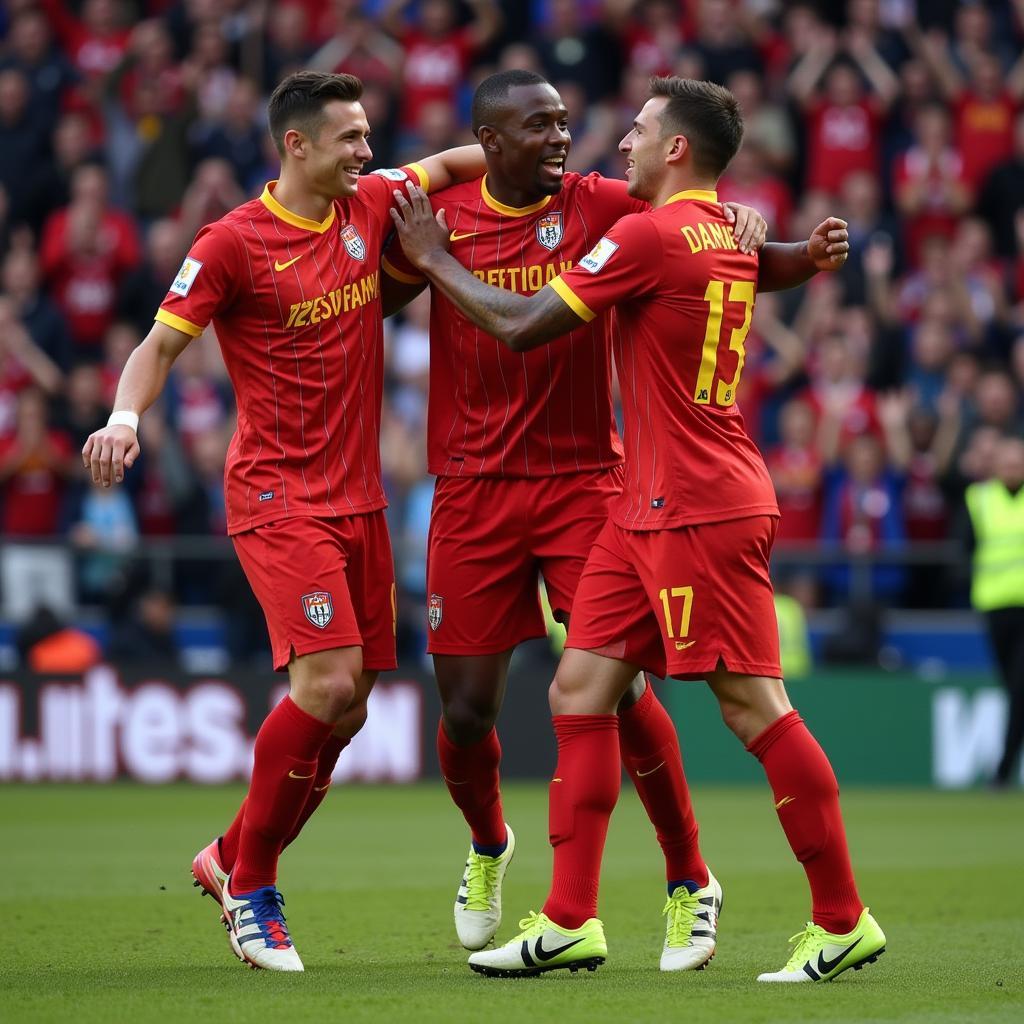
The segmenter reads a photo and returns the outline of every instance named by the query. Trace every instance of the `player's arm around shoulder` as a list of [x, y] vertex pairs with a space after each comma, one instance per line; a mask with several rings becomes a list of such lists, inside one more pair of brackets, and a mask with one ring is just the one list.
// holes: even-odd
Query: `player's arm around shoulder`
[[82, 448], [83, 465], [91, 472], [93, 482], [106, 487], [123, 481], [125, 470], [131, 468], [139, 454], [138, 427], [140, 415], [156, 400], [163, 388], [173, 362], [193, 339], [193, 335], [157, 320], [141, 344], [133, 351], [126, 363], [117, 388], [113, 411], [107, 425], [91, 434]]
[[438, 192], [455, 184], [473, 180], [483, 175], [487, 170], [482, 148], [476, 144], [449, 149], [428, 157], [411, 165], [420, 179], [419, 184], [426, 193]]
[[846, 221], [831, 216], [817, 226], [806, 241], [794, 243], [766, 243], [760, 251], [758, 291], [783, 290], [799, 286], [819, 272], [831, 272], [841, 269], [845, 264], [849, 254], [849, 238]]

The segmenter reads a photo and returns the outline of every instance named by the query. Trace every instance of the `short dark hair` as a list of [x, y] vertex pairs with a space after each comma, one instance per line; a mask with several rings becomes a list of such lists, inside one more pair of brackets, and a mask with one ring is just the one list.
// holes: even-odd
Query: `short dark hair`
[[685, 136], [693, 151], [693, 162], [696, 170], [718, 179], [738, 150], [743, 139], [744, 123], [738, 101], [729, 90], [715, 83], [671, 76], [651, 78], [650, 91], [652, 97], [664, 97], [669, 100], [660, 117], [663, 135], [679, 133]]
[[306, 70], [289, 75], [279, 83], [272, 93], [268, 105], [268, 123], [271, 136], [279, 153], [284, 156], [284, 134], [291, 129], [297, 129], [311, 137], [317, 136], [323, 121], [323, 108], [330, 101], [356, 102], [362, 97], [363, 83], [357, 77], [347, 74], [332, 74]]
[[482, 125], [493, 123], [502, 111], [512, 88], [522, 86], [551, 84], [542, 76], [526, 69], [511, 69], [494, 74], [484, 79], [475, 91], [472, 103], [471, 117], [472, 129], [475, 134]]

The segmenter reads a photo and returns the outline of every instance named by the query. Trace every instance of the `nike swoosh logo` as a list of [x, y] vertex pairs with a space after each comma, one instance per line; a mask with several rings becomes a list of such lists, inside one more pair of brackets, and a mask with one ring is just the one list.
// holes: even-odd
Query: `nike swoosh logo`
[[676, 641], [675, 646], [677, 651], [681, 651], [687, 649], [696, 643], [695, 639], [691, 641], [685, 642]]
[[481, 232], [459, 233], [453, 230], [448, 239], [453, 242], [475, 236]]
[[536, 940], [534, 948], [534, 955], [536, 959], [542, 962], [549, 961], [555, 957], [583, 941], [583, 938], [579, 938], [552, 950], [545, 950], [542, 945], [542, 936]]
[[278, 261], [275, 261], [275, 270], [279, 272], [284, 270], [291, 266], [303, 257], [300, 255], [286, 262], [282, 263]]
[[637, 777], [645, 777], [651, 774], [659, 769], [664, 766], [665, 762], [663, 761], [653, 768], [646, 772], [637, 770]]
[[774, 805], [776, 810], [777, 810], [790, 803], [795, 801], [795, 797], [788, 796], [783, 798], [778, 802]]
[[288, 774], [290, 778], [301, 780], [306, 780], [314, 777], [315, 772], [308, 775], [302, 775], [297, 773], [293, 770], [290, 770]]
[[823, 951], [819, 952], [817, 967], [819, 974], [824, 976], [830, 972], [842, 961], [844, 957], [856, 947], [862, 941], [863, 935], [845, 949], [836, 957], [831, 960], [826, 960]]

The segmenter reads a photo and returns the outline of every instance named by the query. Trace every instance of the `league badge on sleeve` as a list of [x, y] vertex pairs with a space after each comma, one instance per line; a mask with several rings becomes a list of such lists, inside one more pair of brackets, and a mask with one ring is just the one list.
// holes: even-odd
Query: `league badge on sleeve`
[[602, 237], [588, 254], [579, 261], [579, 265], [583, 267], [593, 274], [598, 273], [604, 266], [610, 258], [619, 247], [617, 243], [613, 242], [606, 237]]
[[561, 242], [563, 234], [562, 215], [560, 211], [554, 211], [543, 215], [537, 220], [535, 229], [538, 243], [550, 251], [554, 249]]
[[333, 617], [333, 606], [331, 593], [320, 591], [301, 596], [301, 601], [306, 618], [316, 627], [323, 629], [329, 624]]
[[184, 261], [169, 290], [174, 293], [184, 297], [188, 295], [191, 287], [203, 265], [203, 263], [188, 256]]
[[428, 607], [428, 621], [432, 631], [436, 631], [441, 623], [443, 612], [443, 598], [439, 595], [435, 594], [431, 594], [429, 598]]
[[340, 233], [340, 237], [348, 254], [354, 259], [364, 262], [366, 255], [366, 246], [354, 224], [349, 224], [343, 228]]

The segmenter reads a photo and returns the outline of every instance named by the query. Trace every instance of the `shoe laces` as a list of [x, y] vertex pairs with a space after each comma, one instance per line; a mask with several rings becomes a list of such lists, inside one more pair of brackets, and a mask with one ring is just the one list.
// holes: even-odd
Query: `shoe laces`
[[816, 949], [822, 945], [826, 934], [822, 927], [812, 922], [807, 922], [805, 929], [789, 938], [789, 944], [796, 944], [794, 949], [784, 969], [786, 971], [797, 971], [810, 960]]
[[500, 859], [479, 854], [473, 851], [468, 858], [466, 869], [466, 899], [465, 910], [486, 911], [491, 909], [491, 902], [497, 883]]
[[666, 944], [671, 947], [681, 947], [689, 944], [696, 917], [701, 905], [696, 894], [689, 892], [684, 886], [680, 886], [666, 900], [662, 913], [668, 917]]
[[283, 949], [291, 948], [292, 944], [282, 909], [285, 902], [283, 895], [275, 889], [268, 887], [250, 902], [254, 918], [264, 935], [268, 948]]
[[517, 942], [540, 935], [550, 927], [550, 921], [545, 914], [531, 911], [527, 917], [519, 921], [519, 926], [520, 932], [511, 942]]

